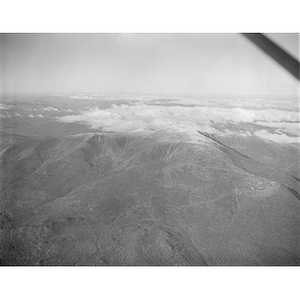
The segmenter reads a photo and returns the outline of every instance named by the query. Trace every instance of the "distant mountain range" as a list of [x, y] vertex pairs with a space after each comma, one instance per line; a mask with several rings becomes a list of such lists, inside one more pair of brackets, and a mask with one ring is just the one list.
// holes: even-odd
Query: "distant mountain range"
[[215, 265], [300, 265], [300, 217], [299, 151], [297, 147], [266, 142], [257, 137], [217, 137], [198, 131], [189, 132], [167, 129], [156, 132], [108, 133], [87, 133], [58, 137], [31, 137], [1, 133], [1, 156], [0, 261], [1, 265], [142, 265], [193, 265], [199, 266]]

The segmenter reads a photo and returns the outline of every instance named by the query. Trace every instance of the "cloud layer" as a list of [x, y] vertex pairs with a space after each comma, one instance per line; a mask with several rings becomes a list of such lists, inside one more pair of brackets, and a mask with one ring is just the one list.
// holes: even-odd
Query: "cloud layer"
[[55, 111], [59, 111], [59, 109], [54, 107], [48, 106], [50, 107], [46, 107], [42, 109], [45, 111], [50, 111], [48, 112]]
[[266, 139], [279, 143], [299, 143], [300, 141], [299, 137], [294, 137], [288, 136], [284, 134], [272, 134], [270, 133], [266, 130], [258, 130], [260, 131], [255, 131], [254, 134], [255, 135], [261, 138]]
[[[104, 109], [95, 108], [82, 111], [78, 114], [69, 115], [57, 118], [58, 121], [66, 123], [79, 123], [84, 124], [94, 129], [100, 129], [106, 131], [119, 131], [123, 132], [140, 130], [153, 131], [164, 129], [173, 126], [183, 127], [187, 129], [193, 129], [205, 131], [209, 133], [223, 134], [233, 134], [237, 132], [226, 129], [220, 132], [216, 124], [228, 125], [233, 124], [237, 125], [248, 123], [265, 127], [266, 129], [260, 131], [253, 129], [252, 134], [263, 138], [282, 143], [291, 143], [298, 142], [298, 138], [284, 134], [284, 132], [290, 135], [297, 135], [299, 131], [299, 115], [297, 111], [289, 111], [274, 109], [253, 110], [249, 109], [234, 107], [233, 108], [225, 107], [193, 106], [195, 107], [149, 105], [145, 104], [137, 104], [133, 105], [125, 104], [120, 105], [114, 105], [110, 108]], [[277, 132], [271, 133], [266, 130], [269, 127], [273, 131]], [[246, 132], [243, 134], [250, 134]]]

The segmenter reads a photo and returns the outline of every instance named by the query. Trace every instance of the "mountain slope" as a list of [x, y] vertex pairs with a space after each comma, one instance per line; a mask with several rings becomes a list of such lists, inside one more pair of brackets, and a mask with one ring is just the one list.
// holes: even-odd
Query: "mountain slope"
[[300, 221], [299, 182], [292, 176], [272, 166], [258, 162], [230, 147], [198, 132], [186, 133], [170, 129], [152, 133], [119, 134], [115, 133], [81, 134], [59, 138], [43, 138], [39, 139], [8, 135], [2, 138], [6, 141], [2, 151], [1, 162], [1, 261], [3, 265], [300, 265], [299, 235]]

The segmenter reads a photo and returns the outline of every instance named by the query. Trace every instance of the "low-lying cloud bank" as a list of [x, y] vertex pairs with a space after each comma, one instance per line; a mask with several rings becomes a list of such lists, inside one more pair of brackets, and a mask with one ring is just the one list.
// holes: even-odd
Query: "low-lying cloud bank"
[[197, 106], [220, 107], [235, 108], [233, 107], [241, 108], [259, 110], [265, 110], [274, 109], [290, 111], [299, 111], [299, 99], [291, 98], [277, 98], [263, 99], [259, 98], [243, 99], [221, 98], [199, 98], [201, 99], [193, 98], [187, 99], [183, 98], [181, 99], [170, 99], [166, 100], [156, 99], [150, 102], [153, 104], [160, 105], [170, 104], [175, 105], [192, 106], [190, 105]]
[[284, 134], [272, 134], [270, 133], [266, 130], [258, 130], [260, 131], [255, 131], [254, 134], [255, 135], [261, 138], [266, 139], [279, 143], [298, 143], [300, 142], [299, 137], [291, 137]]
[[8, 110], [12, 108], [14, 107], [12, 105], [8, 105], [0, 103], [0, 110]]
[[57, 108], [53, 107], [50, 106], [48, 107], [43, 108], [44, 111], [50, 111], [48, 112], [55, 111], [61, 111]]
[[31, 118], [36, 118], [36, 117], [40, 118], [44, 118], [44, 115], [40, 114], [35, 114], [37, 115], [33, 114], [28, 114], [28, 117]]
[[274, 141], [282, 143], [292, 143], [299, 142], [299, 138], [286, 135], [285, 132], [291, 135], [297, 135], [299, 131], [299, 113], [296, 111], [288, 111], [276, 109], [253, 110], [242, 108], [232, 107], [234, 108], [199, 106], [192, 107], [172, 106], [159, 106], [142, 104], [134, 105], [122, 104], [124, 105], [114, 105], [110, 108], [105, 110], [97, 108], [82, 111], [78, 114], [74, 115], [69, 115], [57, 118], [58, 121], [66, 123], [79, 123], [84, 124], [94, 129], [100, 129], [106, 131], [118, 131], [125, 132], [138, 130], [153, 131], [160, 130], [172, 126], [176, 126], [205, 131], [209, 133], [223, 134], [232, 134], [235, 133], [227, 130], [221, 132], [214, 127], [214, 124], [237, 124], [248, 123], [263, 126], [267, 128], [276, 129], [276, 133], [271, 134], [266, 130], [257, 131], [253, 130], [252, 134]]

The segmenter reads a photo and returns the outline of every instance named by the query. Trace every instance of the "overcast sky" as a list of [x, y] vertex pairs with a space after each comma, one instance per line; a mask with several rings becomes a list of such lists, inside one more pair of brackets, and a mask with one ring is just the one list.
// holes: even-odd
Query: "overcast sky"
[[[37, 93], [43, 92], [52, 93], [66, 92], [70, 93], [87, 92], [96, 93], [150, 93], [222, 95], [298, 95], [298, 82], [291, 75], [242, 36], [238, 34], [0, 34], [0, 85], [2, 92], [12, 93], [16, 92]], [[278, 43], [298, 59], [299, 51], [299, 38], [297, 34], [269, 34], [268, 36]]]

